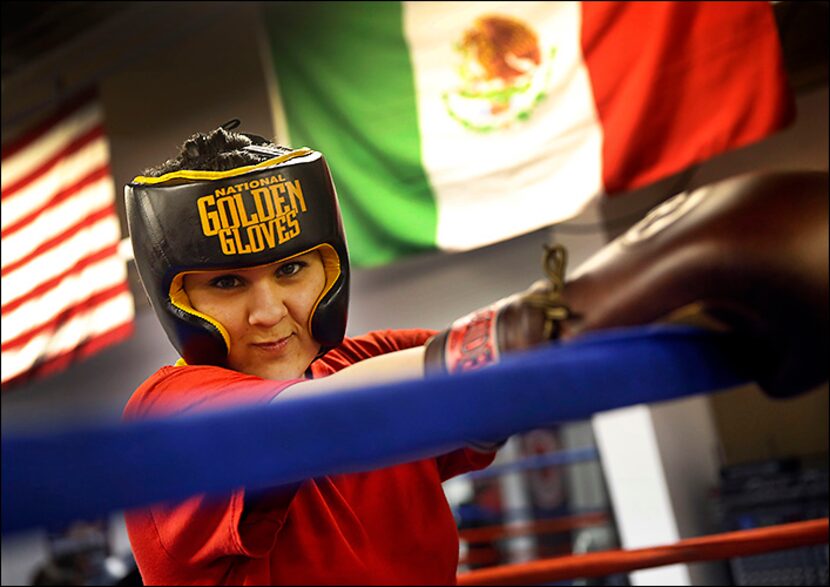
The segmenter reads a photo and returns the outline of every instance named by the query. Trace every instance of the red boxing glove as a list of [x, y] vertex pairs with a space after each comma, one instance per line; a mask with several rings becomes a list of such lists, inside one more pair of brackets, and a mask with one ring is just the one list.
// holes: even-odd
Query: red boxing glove
[[502, 299], [455, 321], [450, 328], [434, 336], [426, 343], [425, 368], [428, 373], [457, 373], [476, 369], [499, 361], [504, 353], [531, 348], [558, 337], [560, 321], [570, 317], [570, 313], [562, 301], [561, 296], [566, 259], [565, 249], [558, 244], [546, 250], [545, 261], [548, 279], [537, 281], [527, 290]]

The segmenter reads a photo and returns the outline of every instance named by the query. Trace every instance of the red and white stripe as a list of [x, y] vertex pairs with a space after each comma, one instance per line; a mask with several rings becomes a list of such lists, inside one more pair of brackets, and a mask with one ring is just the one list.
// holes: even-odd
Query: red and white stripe
[[99, 101], [87, 96], [63, 109], [11, 144], [3, 147], [0, 235], [2, 239], [0, 301], [2, 312], [2, 383], [55, 371], [129, 335], [132, 330], [134, 307], [127, 281], [126, 265], [119, 253], [121, 230], [114, 201], [115, 189], [109, 167], [109, 147], [103, 125], [103, 114]]

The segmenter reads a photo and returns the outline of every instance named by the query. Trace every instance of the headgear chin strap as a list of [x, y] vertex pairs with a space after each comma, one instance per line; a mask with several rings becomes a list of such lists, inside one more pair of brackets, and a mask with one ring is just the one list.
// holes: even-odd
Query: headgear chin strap
[[125, 187], [127, 218], [138, 271], [146, 293], [171, 342], [188, 364], [226, 365], [230, 341], [225, 328], [214, 319], [193, 309], [183, 287], [184, 274], [195, 271], [254, 267], [285, 260], [315, 250], [319, 251], [324, 264], [326, 283], [309, 319], [310, 332], [324, 352], [338, 345], [345, 335], [349, 288], [349, 259], [336, 193], [328, 167], [322, 154], [311, 149], [281, 150], [253, 144], [243, 149], [262, 156], [262, 163], [222, 172], [183, 170], [156, 177], [137, 177]]

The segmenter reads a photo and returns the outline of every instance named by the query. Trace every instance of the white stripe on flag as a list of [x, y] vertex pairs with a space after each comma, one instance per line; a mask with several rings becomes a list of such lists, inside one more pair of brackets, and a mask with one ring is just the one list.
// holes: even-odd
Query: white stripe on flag
[[3, 171], [0, 183], [3, 188], [14, 183], [23, 177], [32, 172], [45, 162], [53, 158], [73, 140], [89, 131], [102, 121], [102, 110], [99, 102], [91, 102], [57, 124], [20, 151], [2, 161]]
[[125, 282], [127, 275], [125, 264], [119, 256], [115, 255], [84, 268], [79, 272], [68, 276], [55, 287], [42, 295], [27, 301], [11, 312], [5, 313], [0, 328], [1, 338], [3, 344], [50, 321], [62, 312], [74, 306], [95, 294]]
[[[438, 213], [437, 246], [447, 250], [464, 250], [506, 239], [577, 215], [602, 191], [602, 131], [594, 105], [589, 76], [582, 58], [580, 41], [581, 11], [579, 2], [405, 2], [404, 7], [404, 31], [412, 55], [420, 127], [423, 165], [435, 194]], [[481, 16], [514, 19], [537, 35], [542, 63], [528, 74], [528, 89], [512, 100], [508, 109], [499, 113], [488, 99], [470, 98], [461, 75], [462, 56], [455, 48]], [[474, 126], [495, 125], [494, 130], [482, 131], [465, 127], [461, 119]], [[521, 110], [529, 110], [527, 121], [519, 118]], [[468, 71], [474, 71], [477, 65], [467, 61]], [[479, 85], [478, 92], [489, 88]]]
[[0, 305], [5, 305], [34, 289], [39, 285], [60, 274], [88, 255], [120, 241], [120, 227], [118, 219], [113, 215], [102, 219], [88, 227], [86, 227], [59, 245], [47, 251], [3, 277], [3, 286], [0, 290]]
[[32, 339], [21, 348], [3, 352], [2, 371], [1, 377], [4, 382], [25, 372], [39, 359], [46, 360], [71, 350], [87, 339], [95, 337], [132, 320], [134, 312], [132, 295], [127, 291], [86, 312], [77, 315], [53, 333], [44, 333]]
[[[109, 151], [108, 142], [105, 137], [100, 137], [62, 160], [48, 171], [13, 194], [3, 199], [3, 213], [0, 219], [0, 227], [4, 229], [44, 205], [61, 190], [73, 184], [109, 162]], [[3, 160], [4, 170], [7, 162]]]
[[0, 252], [1, 266], [5, 267], [23, 258], [45, 242], [80, 222], [90, 214], [99, 210], [114, 201], [115, 188], [111, 177], [107, 175], [83, 188], [76, 194], [43, 212], [32, 222], [4, 238], [3, 246]]

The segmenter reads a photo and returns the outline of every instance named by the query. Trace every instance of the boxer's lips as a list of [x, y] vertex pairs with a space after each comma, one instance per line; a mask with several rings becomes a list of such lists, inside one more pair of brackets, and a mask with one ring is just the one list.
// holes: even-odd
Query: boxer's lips
[[282, 338], [259, 342], [251, 343], [251, 346], [257, 349], [270, 354], [279, 354], [283, 352], [291, 340], [294, 335], [294, 333]]

